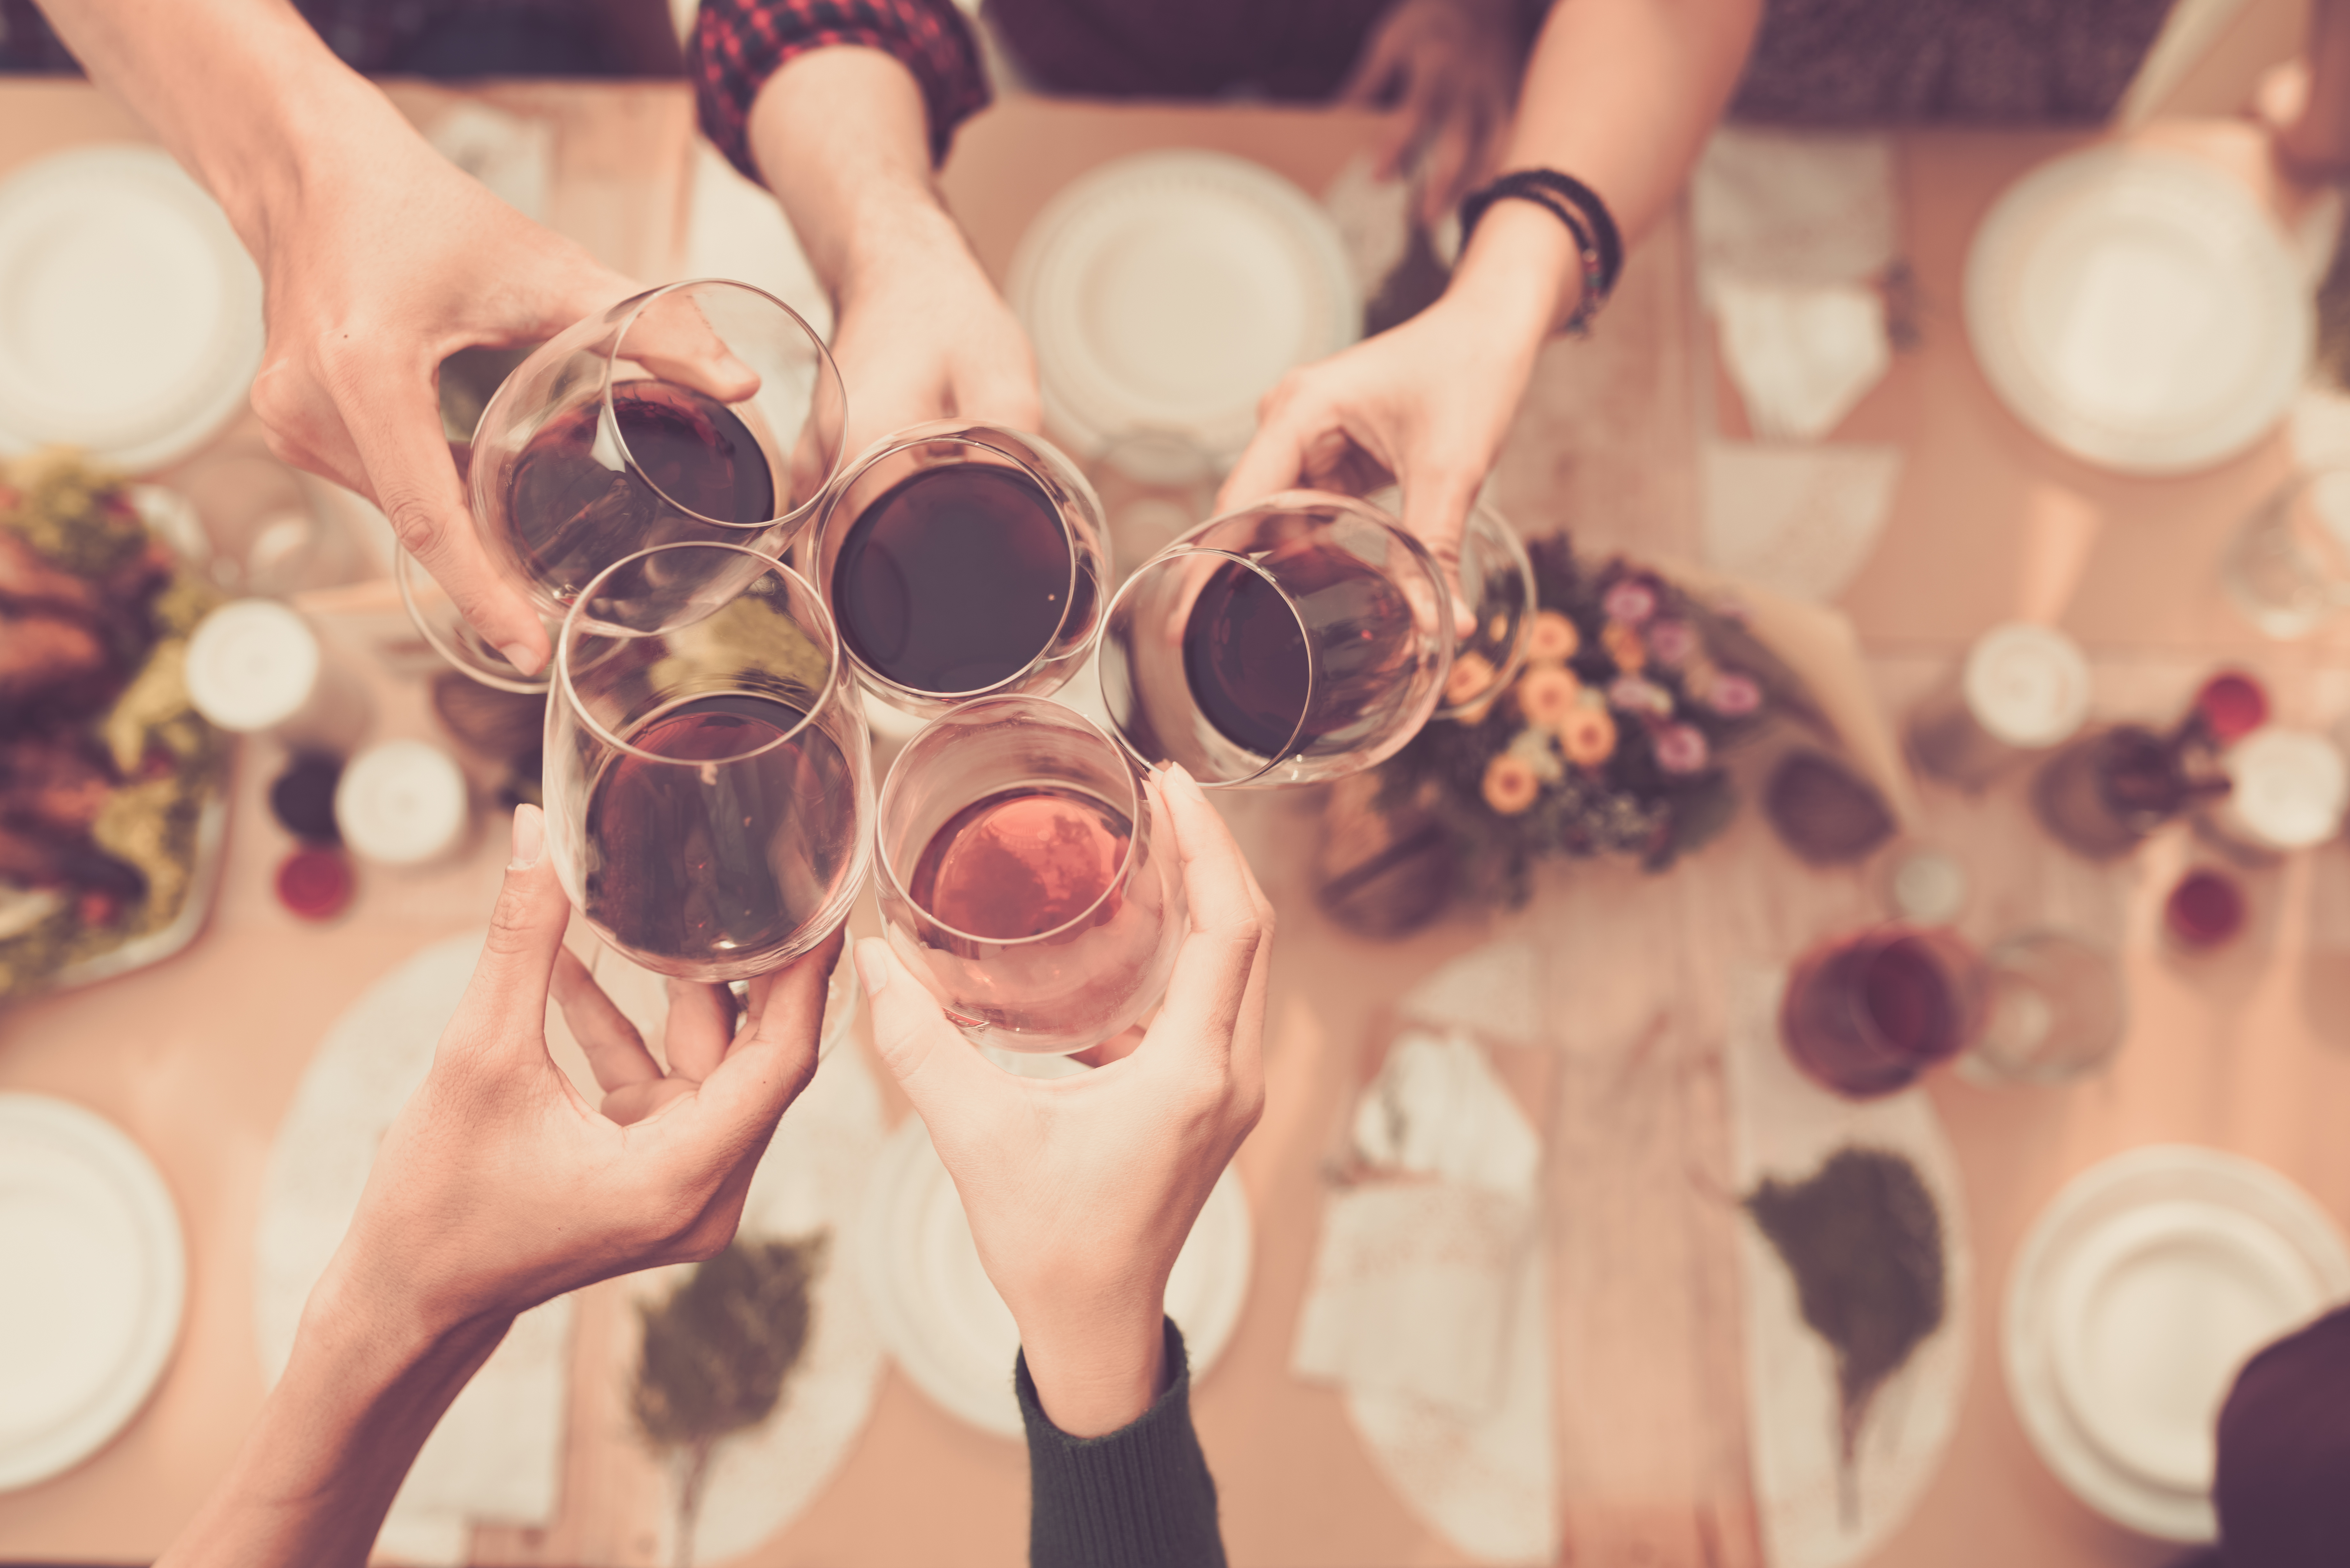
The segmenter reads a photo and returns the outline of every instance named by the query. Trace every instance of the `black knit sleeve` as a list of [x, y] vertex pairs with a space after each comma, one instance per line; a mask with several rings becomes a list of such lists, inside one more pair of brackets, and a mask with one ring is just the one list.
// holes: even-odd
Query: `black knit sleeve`
[[1032, 1482], [1031, 1568], [1223, 1568], [1226, 1560], [1218, 1526], [1216, 1491], [1190, 1417], [1188, 1362], [1181, 1334], [1170, 1319], [1165, 1324], [1166, 1355], [1175, 1373], [1168, 1387], [1144, 1415], [1124, 1428], [1096, 1438], [1075, 1438], [1055, 1428], [1043, 1411], [1023, 1355], [1015, 1364], [1015, 1385], [1025, 1427]]

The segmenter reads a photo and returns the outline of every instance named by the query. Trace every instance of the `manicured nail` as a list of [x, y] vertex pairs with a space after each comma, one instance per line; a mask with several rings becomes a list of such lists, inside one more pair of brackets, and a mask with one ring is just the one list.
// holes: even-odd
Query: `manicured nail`
[[543, 856], [545, 836], [543, 812], [539, 807], [525, 804], [515, 808], [512, 828], [512, 857], [508, 870], [525, 870], [535, 867]]
[[538, 658], [527, 644], [518, 641], [500, 646], [499, 651], [510, 665], [525, 675], [536, 674], [539, 662]]
[[855, 962], [859, 978], [868, 995], [877, 995], [887, 987], [889, 978], [886, 944], [879, 939], [868, 938], [858, 941], [855, 951]]
[[1166, 778], [1169, 783], [1184, 791], [1194, 800], [1205, 801], [1204, 790], [1180, 763], [1171, 763], [1167, 766]]

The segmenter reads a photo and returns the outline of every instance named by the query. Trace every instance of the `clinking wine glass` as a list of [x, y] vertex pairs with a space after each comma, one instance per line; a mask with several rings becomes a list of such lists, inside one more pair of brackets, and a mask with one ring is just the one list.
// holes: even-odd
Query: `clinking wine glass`
[[[820, 336], [788, 306], [748, 284], [703, 279], [654, 288], [573, 325], [532, 353], [489, 397], [469, 448], [462, 452], [474, 530], [495, 571], [554, 629], [588, 581], [623, 556], [657, 545], [690, 541], [733, 545], [779, 557], [811, 520], [843, 456], [846, 389]], [[523, 674], [481, 638], [445, 598], [415, 581], [420, 570], [403, 550], [395, 556], [395, 574], [420, 632], [455, 667], [488, 685], [516, 691], [546, 691], [550, 676]], [[739, 588], [757, 575], [747, 555], [706, 560]]]
[[1511, 680], [1523, 659], [1535, 599], [1524, 549], [1509, 525], [1482, 505], [1471, 512], [1461, 562], [1469, 630], [1461, 631], [1445, 574], [1426, 548], [1388, 513], [1366, 500], [1298, 489], [1204, 523], [1133, 573], [1112, 601], [1104, 627], [1100, 670], [1103, 698], [1121, 744], [1144, 763], [1180, 763], [1203, 785], [1294, 784], [1331, 779], [1371, 768], [1403, 746], [1430, 717], [1471, 711]]
[[1076, 712], [1046, 699], [1018, 696], [977, 699], [934, 721], [909, 742], [891, 767], [879, 804], [879, 895], [887, 937], [899, 958], [975, 1041], [1019, 1054], [1066, 1054], [1100, 1043], [1137, 1022], [1161, 996], [1189, 925], [1179, 857], [1165, 839], [1159, 805], [1129, 759], [1107, 734]]
[[882, 440], [848, 467], [827, 493], [821, 522], [804, 553], [863, 684], [880, 700], [910, 714], [929, 719], [987, 695], [1045, 694], [1061, 687], [1082, 663], [1099, 623], [1106, 564], [1099, 503], [1089, 484], [1067, 459], [1038, 437], [984, 423], [944, 420], [914, 426]]
[[551, 851], [565, 888], [604, 941], [639, 965], [680, 979], [731, 981], [766, 972], [815, 948], [845, 919], [866, 871], [873, 803], [868, 738], [834, 628], [815, 591], [793, 571], [743, 546], [681, 542], [637, 553], [609, 566], [582, 590], [557, 636], [546, 722], [545, 790]]

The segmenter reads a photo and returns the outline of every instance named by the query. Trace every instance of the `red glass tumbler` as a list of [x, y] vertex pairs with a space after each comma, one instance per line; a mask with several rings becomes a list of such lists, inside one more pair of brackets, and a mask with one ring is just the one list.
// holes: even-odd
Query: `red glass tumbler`
[[1788, 982], [1781, 1011], [1781, 1034], [1793, 1061], [1815, 1081], [1846, 1097], [1867, 1099], [1908, 1086], [1928, 1066], [1963, 1053], [1980, 1033], [1986, 1015], [1987, 973], [1982, 960], [1971, 946], [1949, 929], [1887, 925], [1825, 943], [1799, 961]]

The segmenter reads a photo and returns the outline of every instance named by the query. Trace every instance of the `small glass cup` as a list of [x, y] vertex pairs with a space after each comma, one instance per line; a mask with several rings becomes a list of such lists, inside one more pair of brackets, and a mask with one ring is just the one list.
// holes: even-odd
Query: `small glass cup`
[[[1318, 782], [1364, 771], [1395, 753], [1434, 715], [1472, 709], [1515, 673], [1532, 630], [1531, 570], [1514, 532], [1485, 508], [1472, 511], [1461, 558], [1472, 629], [1461, 633], [1443, 571], [1423, 545], [1375, 504], [1331, 493], [1294, 490], [1204, 524], [1133, 574], [1110, 604], [1099, 664], [1104, 701], [1120, 742], [1142, 763], [1180, 762], [1202, 785], [1287, 784]], [[1453, 706], [1441, 709], [1457, 649], [1485, 660], [1487, 678], [1452, 691]]]
[[2078, 645], [2060, 632], [2036, 624], [2018, 622], [1996, 626], [1972, 643], [1955, 682], [1939, 690], [1912, 711], [1907, 728], [1908, 750], [1922, 773], [1970, 788], [1980, 788], [2021, 756], [2063, 743], [2077, 732], [2087, 715], [2091, 691], [2090, 671]]
[[2261, 505], [2242, 525], [2221, 562], [2221, 581], [2232, 602], [2253, 626], [2270, 637], [2286, 640], [2306, 636], [2339, 614], [2350, 601], [2350, 468], [2325, 468], [2299, 475]]
[[[932, 718], [982, 697], [1055, 691], [1082, 665], [1100, 625], [1106, 561], [1099, 502], [1087, 480], [1064, 455], [1040, 438], [985, 423], [941, 420], [898, 431], [862, 454], [833, 484], [804, 558], [842, 633], [845, 649], [862, 685], [884, 702], [916, 717]], [[919, 512], [911, 501], [916, 484], [926, 489]], [[1014, 614], [1029, 623], [1014, 633]]]
[[[732, 981], [768, 971], [816, 947], [845, 919], [865, 874], [873, 801], [868, 737], [833, 626], [814, 589], [791, 570], [743, 546], [685, 542], [642, 551], [610, 566], [580, 593], [557, 638], [544, 753], [549, 846], [565, 888], [605, 943], [642, 967], [681, 979]], [[750, 578], [738, 593], [727, 590], [746, 569]]]
[[1160, 998], [1189, 924], [1180, 860], [1159, 837], [1159, 807], [1129, 758], [1094, 724], [1057, 702], [1031, 697], [989, 697], [962, 705], [928, 725], [899, 753], [882, 788], [879, 812], [879, 903], [891, 947], [973, 1040], [1016, 1054], [1067, 1054], [1102, 1043], [1135, 1023]]
[[1835, 1092], [1851, 1098], [1875, 1097], [1906, 1087], [1927, 1067], [1957, 1055], [1972, 1044], [1982, 1026], [1987, 992], [1985, 965], [1972, 947], [1947, 928], [1918, 928], [1896, 923], [1823, 944], [1796, 963], [1781, 1004], [1781, 1033], [1791, 1057], [1806, 1075]]
[[2039, 929], [2018, 933], [1992, 946], [1985, 956], [1991, 988], [1988, 1016], [1980, 1039], [1958, 1064], [1960, 1075], [1979, 1083], [2061, 1083], [2085, 1076], [2103, 1067], [2121, 1044], [2128, 1025], [2126, 995], [2117, 958], [2111, 950], [2064, 931]]
[[[588, 582], [619, 559], [652, 545], [691, 541], [745, 546], [744, 556], [706, 558], [737, 589], [757, 575], [747, 556], [780, 556], [810, 520], [842, 457], [847, 392], [821, 337], [788, 306], [748, 284], [697, 279], [650, 290], [573, 325], [531, 353], [486, 401], [470, 446], [461, 452], [477, 537], [499, 575], [554, 628]], [[456, 668], [503, 691], [546, 691], [551, 675], [525, 676], [410, 580], [416, 568], [402, 550], [394, 566], [420, 630]]]

